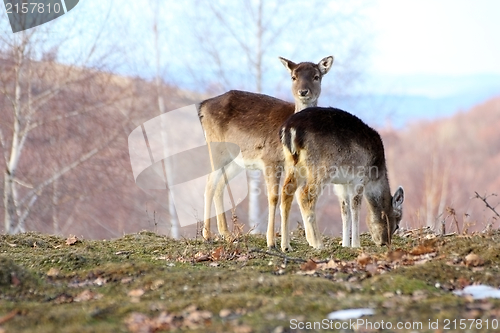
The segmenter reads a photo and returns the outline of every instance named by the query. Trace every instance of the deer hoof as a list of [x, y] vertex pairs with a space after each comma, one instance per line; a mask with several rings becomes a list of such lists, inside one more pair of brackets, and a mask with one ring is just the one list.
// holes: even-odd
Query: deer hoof
[[321, 250], [325, 248], [323, 244], [319, 244], [319, 245], [314, 246], [314, 249], [319, 250]]
[[203, 233], [203, 237], [205, 241], [211, 241], [212, 237], [213, 238], [211, 233], [209, 231], [205, 231], [204, 229]]
[[221, 237], [226, 241], [228, 242], [232, 242], [234, 239], [234, 238], [230, 232], [223, 232], [225, 233], [221, 233]]

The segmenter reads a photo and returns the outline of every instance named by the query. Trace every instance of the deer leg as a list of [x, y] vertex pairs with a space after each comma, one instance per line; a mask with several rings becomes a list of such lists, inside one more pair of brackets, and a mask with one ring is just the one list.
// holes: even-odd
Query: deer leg
[[299, 195], [298, 200], [305, 228], [306, 238], [310, 246], [314, 247], [315, 249], [319, 249], [323, 248], [323, 245], [317, 224], [315, 212], [315, 209], [319, 193], [320, 186], [313, 183], [308, 183], [299, 189]]
[[353, 194], [351, 198], [351, 207], [352, 229], [352, 247], [360, 247], [360, 240], [359, 221], [359, 217], [361, 208], [363, 189], [361, 186], [356, 186]]
[[289, 214], [294, 194], [297, 188], [297, 181], [293, 172], [287, 171], [285, 179], [282, 190], [281, 203], [280, 209], [281, 211], [281, 248], [283, 252], [289, 251], [293, 251], [290, 245], [289, 222]]
[[268, 220], [267, 237], [267, 246], [271, 248], [275, 248], [275, 222], [276, 208], [278, 203], [279, 197], [279, 184], [281, 175], [281, 171], [277, 168], [266, 168], [265, 177], [267, 189], [268, 197], [269, 215]]
[[219, 234], [226, 240], [230, 239], [231, 234], [228, 229], [226, 217], [225, 213], [223, 200], [224, 198], [224, 190], [226, 186], [225, 180], [222, 176], [217, 184], [214, 195], [215, 210], [217, 215], [217, 225]]
[[213, 173], [210, 173], [207, 178], [207, 181], [205, 189], [204, 200], [204, 225], [202, 234], [205, 240], [210, 240], [212, 236], [210, 229], [210, 223], [211, 207], [214, 196], [215, 188], [215, 183], [217, 180], [217, 175]]
[[335, 185], [334, 188], [339, 200], [341, 211], [341, 215], [343, 227], [342, 232], [342, 247], [350, 247], [351, 243], [351, 228], [352, 224], [351, 217], [351, 210], [350, 199], [349, 195], [348, 186], [344, 185]]
[[[236, 176], [240, 170], [240, 169], [234, 165], [236, 164], [230, 163], [220, 170], [220, 177], [216, 185], [214, 196], [214, 200], [217, 217], [217, 223], [219, 234], [223, 236], [227, 240], [231, 240], [231, 233], [228, 228], [225, 212], [229, 208], [224, 206], [224, 192], [228, 185], [228, 182]], [[232, 207], [233, 209], [236, 207]]]

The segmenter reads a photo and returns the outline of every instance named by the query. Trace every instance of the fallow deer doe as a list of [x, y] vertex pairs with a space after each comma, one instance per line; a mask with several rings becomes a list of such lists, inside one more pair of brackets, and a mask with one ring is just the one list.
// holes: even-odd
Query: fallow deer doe
[[[316, 106], [321, 90], [321, 78], [330, 70], [334, 58], [330, 56], [324, 58], [317, 64], [309, 62], [296, 63], [280, 57], [281, 61], [290, 73], [292, 81], [292, 90], [296, 105], [285, 101], [261, 94], [233, 90], [219, 96], [204, 101], [200, 104], [198, 112], [208, 146], [212, 142], [227, 142], [236, 144], [240, 147], [245, 167], [252, 169], [259, 169], [263, 171], [267, 188], [269, 211], [267, 234], [267, 244], [270, 248], [275, 246], [274, 231], [276, 206], [279, 198], [279, 184], [283, 167], [284, 156], [282, 146], [276, 133], [285, 120], [293, 114], [307, 107]], [[228, 166], [224, 171], [214, 172], [209, 175], [205, 191], [204, 221], [203, 236], [207, 240], [211, 238], [210, 227], [210, 211], [213, 200], [216, 208], [218, 232], [225, 238], [230, 239], [231, 234], [228, 229], [223, 206], [223, 195], [226, 182], [235, 176], [235, 170]], [[231, 158], [213, 149], [210, 153], [213, 159], [219, 159], [216, 165], [227, 165]]]
[[298, 191], [297, 197], [305, 228], [306, 238], [310, 246], [318, 249], [323, 247], [315, 215], [315, 207], [321, 191], [326, 184], [333, 183], [340, 202], [343, 226], [343, 247], [360, 247], [359, 228], [359, 214], [363, 194], [368, 204], [367, 224], [373, 240], [378, 245], [389, 244], [393, 233], [397, 229], [402, 217], [402, 206], [404, 199], [403, 187], [399, 187], [393, 196], [391, 196], [382, 139], [378, 133], [354, 115], [338, 109], [313, 107], [293, 115], [283, 124], [280, 133], [285, 159], [285, 179], [282, 190], [281, 207], [282, 224], [281, 229], [282, 236], [281, 247], [283, 251], [291, 250], [288, 220], [289, 212], [294, 193]]

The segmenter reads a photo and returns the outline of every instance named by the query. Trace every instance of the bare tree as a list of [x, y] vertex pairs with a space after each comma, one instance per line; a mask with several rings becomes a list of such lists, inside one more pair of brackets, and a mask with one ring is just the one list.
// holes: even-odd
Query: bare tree
[[[69, 35], [61, 35], [56, 42], [46, 28], [40, 27], [14, 34], [7, 32], [2, 34], [0, 38], [0, 105], [2, 105], [0, 129], [0, 147], [4, 163], [3, 185], [4, 232], [9, 234], [26, 231], [26, 222], [32, 213], [35, 205], [44, 193], [51, 192], [52, 212], [52, 223], [55, 231], [60, 230], [57, 207], [62, 198], [62, 189], [59, 180], [107, 148], [123, 132], [123, 127], [128, 121], [127, 111], [108, 115], [110, 107], [126, 99], [124, 93], [129, 87], [129, 83], [116, 84], [114, 76], [91, 64], [105, 64], [105, 53], [97, 52], [100, 41], [97, 37], [86, 54], [77, 65], [62, 65], [54, 62], [59, 52], [59, 47]], [[111, 122], [115, 124], [110, 131], [108, 126]]]
[[[166, 112], [162, 93], [161, 66], [161, 58], [159, 41], [160, 33], [158, 26], [160, 9], [158, 0], [157, 0], [152, 8], [154, 10], [153, 15], [153, 32], [155, 56], [155, 82], [158, 105], [158, 110], [160, 115]], [[168, 207], [171, 229], [171, 236], [177, 240], [179, 237], [179, 222], [178, 222], [172, 195], [169, 190], [168, 203]], [[166, 129], [162, 127], [162, 134], [163, 146], [166, 151], [168, 145], [166, 141], [167, 140], [166, 133]], [[165, 173], [168, 179], [172, 179], [170, 175], [171, 171], [168, 165], [166, 167]], [[168, 156], [168, 152], [165, 152], [165, 156]], [[164, 122], [162, 122], [162, 126], [165, 126]]]
[[[341, 61], [336, 74], [332, 81], [342, 78], [342, 84], [335, 86], [338, 92], [340, 86], [344, 90], [358, 83], [360, 70], [355, 70], [363, 51], [360, 45], [360, 39], [352, 40], [349, 35], [358, 37], [359, 31], [356, 12], [347, 12], [341, 2], [313, 1], [305, 5], [298, 1], [279, 2], [247, 1], [237, 2], [216, 2], [194, 1], [194, 5], [189, 7], [194, 40], [191, 44], [197, 47], [186, 58], [186, 66], [198, 86], [203, 86], [210, 94], [218, 94], [231, 89], [239, 89], [268, 94], [291, 100], [292, 96], [288, 90], [285, 92], [280, 88], [288, 86], [286, 74], [278, 64], [278, 55], [300, 61], [317, 61], [325, 54], [333, 54]], [[249, 202], [248, 217], [250, 226], [259, 232], [265, 230], [265, 218], [266, 212], [261, 213], [259, 205], [259, 195], [263, 192], [260, 172], [254, 171], [249, 174]], [[199, 63], [203, 63], [203, 71], [199, 71]], [[348, 29], [350, 34], [342, 34]], [[304, 59], [297, 58], [297, 53]]]

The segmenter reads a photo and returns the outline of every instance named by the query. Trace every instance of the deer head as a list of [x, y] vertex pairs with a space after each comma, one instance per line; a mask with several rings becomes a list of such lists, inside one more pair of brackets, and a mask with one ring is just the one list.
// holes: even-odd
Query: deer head
[[330, 69], [333, 63], [334, 59], [331, 55], [324, 58], [317, 64], [309, 62], [304, 62], [297, 64], [287, 59], [280, 57], [279, 58], [285, 67], [290, 73], [292, 81], [292, 91], [296, 105], [300, 105], [296, 108], [296, 112], [300, 111], [305, 108], [313, 106], [317, 106], [317, 101], [321, 92], [321, 82], [322, 78]]

